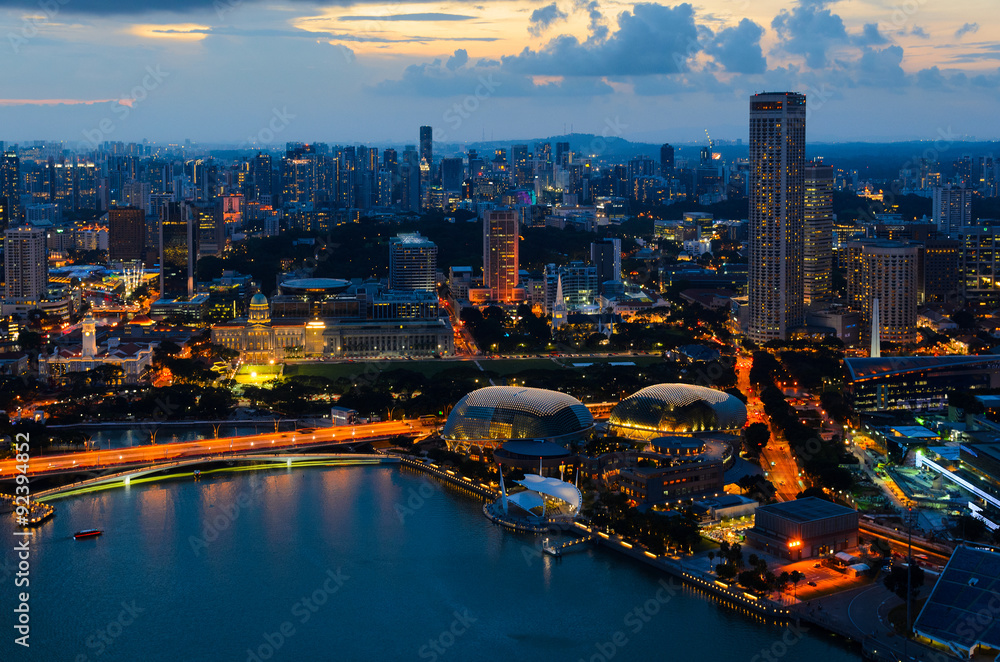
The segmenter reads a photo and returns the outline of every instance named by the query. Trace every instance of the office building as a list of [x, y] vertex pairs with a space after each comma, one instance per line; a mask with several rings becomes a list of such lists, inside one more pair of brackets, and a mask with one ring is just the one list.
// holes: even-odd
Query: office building
[[519, 266], [519, 226], [517, 213], [511, 209], [497, 209], [484, 211], [483, 232], [484, 241], [483, 246], [484, 284], [490, 291], [490, 298], [495, 301], [506, 303], [517, 301], [517, 293]]
[[833, 206], [833, 193], [834, 175], [832, 166], [810, 161], [805, 168], [804, 216], [803, 265], [803, 291], [805, 304], [809, 305], [827, 301], [831, 298]]
[[449, 157], [441, 159], [442, 188], [447, 192], [460, 192], [464, 181], [464, 166], [463, 159], [459, 157]]
[[844, 360], [848, 375], [843, 389], [854, 412], [877, 412], [889, 410], [912, 410], [943, 409], [947, 407], [949, 393], [957, 391], [995, 389], [1000, 387], [1000, 358], [993, 356], [895, 356], [876, 358], [857, 358], [849, 357]]
[[609, 237], [590, 244], [591, 263], [596, 267], [599, 294], [604, 292], [604, 283], [611, 282], [621, 282], [621, 239]]
[[436, 276], [438, 247], [433, 242], [417, 233], [401, 233], [390, 240], [390, 254], [389, 258], [390, 276], [389, 284], [391, 289], [409, 291], [419, 290], [436, 291]]
[[195, 217], [182, 211], [181, 203], [171, 202], [161, 206], [159, 229], [160, 279], [159, 277], [160, 300], [172, 300], [194, 296], [194, 285], [195, 267], [198, 255], [198, 228], [193, 221]]
[[35, 302], [45, 298], [48, 282], [48, 272], [46, 234], [42, 229], [30, 227], [14, 227], [6, 230], [4, 236], [5, 296], [8, 300]]
[[673, 175], [674, 169], [674, 148], [669, 144], [663, 144], [660, 149], [660, 175], [665, 178], [668, 178]]
[[429, 165], [433, 163], [433, 130], [431, 126], [421, 126], [419, 130], [419, 158], [424, 161]]
[[962, 243], [961, 239], [939, 238], [924, 240], [922, 303], [935, 304], [957, 303], [961, 301], [962, 291], [961, 251]]
[[961, 228], [971, 224], [972, 217], [971, 212], [972, 190], [963, 186], [934, 186], [933, 193], [933, 205], [932, 210], [933, 220], [940, 233], [952, 235], [957, 234]]
[[109, 210], [108, 215], [108, 234], [109, 260], [113, 262], [118, 261], [137, 261], [143, 259], [146, 241], [146, 224], [145, 215], [141, 208], [133, 207], [116, 207]]
[[748, 335], [751, 340], [758, 343], [788, 338], [790, 331], [804, 324], [803, 264], [805, 132], [806, 126], [806, 97], [792, 92], [752, 95], [750, 102], [750, 195], [749, 318]]

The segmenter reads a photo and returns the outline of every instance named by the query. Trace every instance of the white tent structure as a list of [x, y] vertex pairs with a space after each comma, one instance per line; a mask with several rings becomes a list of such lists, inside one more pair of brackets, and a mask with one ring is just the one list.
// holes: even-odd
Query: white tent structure
[[574, 515], [578, 513], [582, 504], [582, 495], [579, 489], [572, 484], [555, 478], [551, 478], [533, 474], [527, 474], [523, 479], [515, 482], [533, 492], [566, 502], [570, 508], [570, 513]]

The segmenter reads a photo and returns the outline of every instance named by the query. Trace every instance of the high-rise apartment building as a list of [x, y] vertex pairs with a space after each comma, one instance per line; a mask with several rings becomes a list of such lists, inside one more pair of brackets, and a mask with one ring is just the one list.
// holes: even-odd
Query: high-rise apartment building
[[752, 96], [750, 100], [750, 203], [749, 207], [750, 243], [748, 296], [749, 338], [758, 343], [787, 338], [790, 331], [804, 323], [803, 262], [804, 238], [804, 188], [806, 101], [805, 95], [793, 93], [766, 93]]
[[194, 296], [195, 268], [198, 255], [198, 241], [199, 233], [195, 215], [183, 213], [181, 203], [171, 202], [161, 206], [159, 229], [160, 276], [159, 282], [161, 299], [172, 300]]
[[44, 298], [47, 290], [48, 276], [46, 233], [42, 229], [30, 227], [13, 227], [6, 230], [4, 234], [5, 298], [13, 300], [36, 302]]
[[108, 215], [108, 237], [109, 261], [133, 261], [142, 260], [146, 242], [146, 223], [144, 211], [137, 207], [116, 207], [109, 210]]
[[964, 279], [963, 292], [965, 302], [968, 307], [979, 310], [993, 310], [1000, 306], [1000, 226], [988, 225], [979, 225], [965, 228], [962, 232], [961, 239], [962, 244], [961, 271]]
[[436, 291], [437, 254], [438, 246], [418, 233], [401, 233], [390, 240], [390, 289], [411, 291], [416, 290]]
[[919, 243], [881, 240], [861, 240], [848, 242], [844, 247], [846, 258], [848, 298], [852, 307], [860, 312], [862, 317], [862, 337], [865, 344], [870, 343], [873, 301], [878, 298], [880, 341], [907, 344], [915, 341], [919, 283], [919, 267], [923, 248]]
[[972, 189], [961, 186], [938, 186], [933, 189], [933, 203], [932, 212], [934, 222], [941, 234], [955, 235], [964, 227], [971, 224], [972, 215], [971, 211]]
[[519, 238], [518, 215], [513, 209], [498, 209], [484, 211], [483, 232], [484, 242], [483, 247], [484, 285], [491, 290], [491, 299], [501, 302], [512, 302], [516, 300], [515, 290], [518, 284], [519, 264]]
[[7, 202], [4, 206], [6, 211], [6, 219], [0, 219], [0, 224], [6, 221], [6, 225], [0, 225], [0, 231], [6, 227], [14, 227], [22, 223], [23, 211], [20, 198], [21, 192], [20, 160], [16, 152], [5, 152], [0, 160], [0, 197], [5, 198]]
[[804, 303], [808, 305], [826, 301], [831, 298], [833, 219], [833, 198], [834, 174], [832, 166], [811, 162], [805, 165], [803, 264], [803, 283]]

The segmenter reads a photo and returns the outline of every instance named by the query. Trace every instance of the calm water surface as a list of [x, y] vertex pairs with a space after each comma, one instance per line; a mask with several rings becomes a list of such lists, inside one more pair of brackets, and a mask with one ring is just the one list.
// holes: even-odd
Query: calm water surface
[[[761, 623], [682, 587], [671, 598], [658, 583], [665, 578], [610, 552], [586, 548], [558, 560], [536, 555], [533, 538], [504, 532], [486, 521], [477, 502], [420, 476], [391, 467], [344, 467], [227, 474], [194, 481], [167, 482], [94, 493], [57, 502], [57, 517], [37, 531], [31, 558], [31, 649], [13, 646], [12, 576], [3, 580], [4, 624], [0, 660], [72, 661], [435, 660], [460, 662], [480, 660], [599, 661], [608, 659], [746, 661], [778, 642], [786, 630]], [[793, 641], [782, 659], [836, 662], [859, 659], [833, 638], [817, 633]], [[83, 528], [104, 528], [104, 537], [75, 542], [72, 533]], [[10, 544], [4, 544], [5, 568], [15, 563]]]

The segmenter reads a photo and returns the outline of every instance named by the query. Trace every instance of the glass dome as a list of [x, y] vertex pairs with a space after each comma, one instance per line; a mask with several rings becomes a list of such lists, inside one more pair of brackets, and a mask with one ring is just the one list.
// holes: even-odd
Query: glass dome
[[589, 410], [577, 399], [563, 393], [543, 389], [505, 386], [481, 388], [466, 395], [452, 409], [441, 436], [450, 441], [477, 441], [488, 440], [502, 442], [513, 439], [543, 439], [568, 442], [593, 427], [593, 418]]
[[747, 420], [746, 408], [743, 402], [733, 395], [713, 389], [689, 384], [661, 384], [645, 388], [624, 399], [611, 410], [609, 421], [609, 432], [626, 438], [638, 440], [649, 440], [666, 435], [689, 434], [706, 431], [740, 429]]

